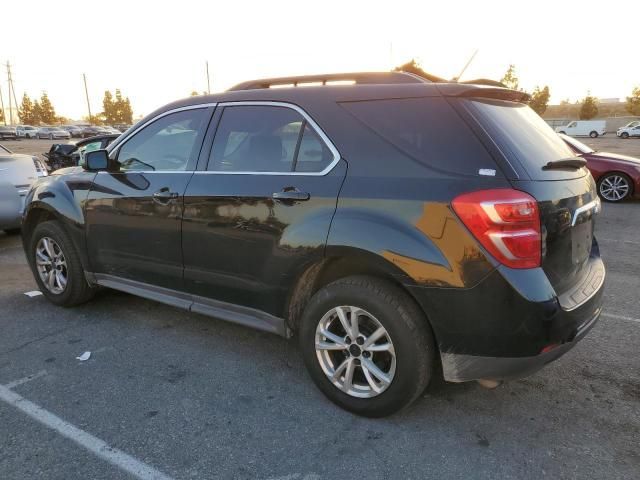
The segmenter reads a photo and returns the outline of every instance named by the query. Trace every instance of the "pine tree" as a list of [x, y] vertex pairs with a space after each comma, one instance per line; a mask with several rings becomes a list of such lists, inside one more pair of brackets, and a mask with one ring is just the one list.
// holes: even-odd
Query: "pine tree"
[[32, 116], [32, 125], [36, 126], [41, 124], [42, 122], [42, 115], [41, 117], [42, 109], [40, 103], [37, 99], [33, 101]]
[[529, 102], [529, 106], [540, 115], [541, 115], [546, 111], [550, 97], [550, 92], [548, 86], [544, 86], [542, 90], [537, 86], [536, 86]]
[[594, 118], [598, 114], [597, 99], [588, 92], [587, 96], [583, 99], [579, 115], [580, 119], [584, 120], [588, 120]]
[[640, 87], [636, 87], [632, 90], [632, 94], [630, 97], [626, 97], [626, 110], [632, 115], [640, 115]]
[[40, 121], [46, 124], [51, 124], [55, 123], [57, 118], [54, 107], [48, 97], [47, 93], [43, 91], [40, 101]]
[[24, 92], [20, 108], [18, 113], [22, 124], [33, 125], [33, 104], [31, 100], [28, 95]]
[[505, 74], [500, 81], [507, 88], [515, 90], [519, 90], [519, 80], [516, 74], [515, 69], [515, 65], [511, 64]]
[[106, 124], [110, 125], [117, 123], [116, 116], [117, 118], [116, 106], [113, 100], [113, 96], [109, 90], [104, 91], [103, 104], [103, 110], [102, 115]]
[[123, 104], [122, 114], [121, 119], [120, 118], [122, 124], [123, 123], [128, 125], [133, 123], [133, 114], [131, 105], [129, 97], [126, 97]]

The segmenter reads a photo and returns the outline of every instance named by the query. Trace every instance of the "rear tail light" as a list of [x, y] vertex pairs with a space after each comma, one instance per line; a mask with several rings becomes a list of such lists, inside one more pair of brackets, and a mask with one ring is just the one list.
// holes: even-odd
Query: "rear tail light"
[[541, 252], [542, 248], [541, 239], [540, 216], [537, 202], [533, 197], [523, 192], [511, 189], [494, 189], [473, 192], [461, 195], [455, 198], [452, 203], [453, 209], [460, 219], [487, 251], [498, 261], [508, 267], [522, 269], [539, 267], [541, 263]]

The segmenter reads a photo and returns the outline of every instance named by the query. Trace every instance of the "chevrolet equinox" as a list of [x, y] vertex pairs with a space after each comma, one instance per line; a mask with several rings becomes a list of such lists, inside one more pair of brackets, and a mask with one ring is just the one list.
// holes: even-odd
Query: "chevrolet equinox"
[[245, 82], [221, 94], [191, 97], [155, 110], [104, 149], [87, 153], [84, 164], [41, 179], [29, 191], [23, 217], [23, 245], [36, 281], [46, 298], [58, 306], [73, 306], [89, 300], [100, 285], [287, 337], [296, 334], [310, 377], [328, 398], [349, 411], [372, 417], [388, 415], [412, 403], [436, 374], [451, 382], [479, 381], [494, 383], [531, 374], [571, 349], [596, 322], [601, 311], [605, 270], [593, 232], [600, 205], [594, 182], [584, 164], [526, 103], [526, 94], [481, 83], [432, 82], [407, 73], [393, 72], [269, 79]]

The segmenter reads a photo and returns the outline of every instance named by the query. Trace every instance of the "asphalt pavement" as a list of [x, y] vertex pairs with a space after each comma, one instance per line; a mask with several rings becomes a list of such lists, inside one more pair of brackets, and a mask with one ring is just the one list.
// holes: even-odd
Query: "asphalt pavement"
[[[24, 257], [19, 237], [0, 235], [0, 479], [109, 479], [142, 478], [191, 479], [262, 479], [283, 480], [424, 478], [503, 479], [638, 479], [640, 473], [640, 201], [606, 206], [598, 220], [596, 234], [608, 269], [605, 314], [586, 338], [568, 354], [531, 377], [487, 390], [473, 383], [459, 385], [436, 383], [409, 409], [387, 419], [367, 420], [341, 410], [324, 398], [306, 374], [295, 342], [116, 292], [104, 290], [91, 303], [72, 309], [54, 307], [41, 296], [29, 297], [23, 293], [37, 289]], [[87, 350], [92, 354], [86, 362], [75, 359]]]

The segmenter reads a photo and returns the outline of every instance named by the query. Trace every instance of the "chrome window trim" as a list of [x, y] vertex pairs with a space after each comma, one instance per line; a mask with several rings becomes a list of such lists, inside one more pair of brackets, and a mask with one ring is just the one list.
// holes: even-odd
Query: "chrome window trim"
[[317, 172], [274, 172], [252, 171], [211, 171], [207, 170], [201, 171], [195, 171], [195, 174], [210, 174], [233, 175], [250, 175], [313, 176], [325, 176], [331, 171], [340, 160], [340, 154], [328, 137], [320, 127], [307, 112], [297, 105], [288, 102], [266, 101], [232, 101], [218, 103], [218, 107], [247, 106], [271, 106], [289, 108], [297, 112], [302, 116], [324, 143], [331, 152], [333, 156], [333, 160], [321, 171]]

